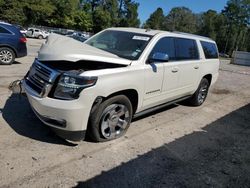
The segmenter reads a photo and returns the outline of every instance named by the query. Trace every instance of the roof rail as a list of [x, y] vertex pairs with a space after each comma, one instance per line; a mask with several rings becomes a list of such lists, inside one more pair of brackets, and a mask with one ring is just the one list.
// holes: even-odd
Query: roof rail
[[212, 41], [214, 40], [208, 37], [198, 35], [194, 34], [186, 33], [185, 32], [173, 31], [173, 33], [180, 34], [184, 35], [197, 37], [209, 40], [213, 40]]
[[0, 21], [0, 24], [12, 25], [11, 24], [3, 21]]

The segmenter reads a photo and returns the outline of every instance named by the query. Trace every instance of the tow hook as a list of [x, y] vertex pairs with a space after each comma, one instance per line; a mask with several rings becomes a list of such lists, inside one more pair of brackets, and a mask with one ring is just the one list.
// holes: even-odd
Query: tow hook
[[16, 80], [10, 83], [8, 88], [12, 93], [13, 94], [19, 94], [20, 96], [23, 95], [21, 96], [26, 96], [25, 92], [23, 88], [23, 79], [21, 80]]

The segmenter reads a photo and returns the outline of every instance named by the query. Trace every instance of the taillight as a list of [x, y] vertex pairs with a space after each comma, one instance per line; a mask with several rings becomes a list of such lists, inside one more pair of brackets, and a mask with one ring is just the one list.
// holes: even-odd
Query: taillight
[[25, 43], [27, 42], [27, 39], [25, 37], [21, 37], [20, 40], [20, 42]]

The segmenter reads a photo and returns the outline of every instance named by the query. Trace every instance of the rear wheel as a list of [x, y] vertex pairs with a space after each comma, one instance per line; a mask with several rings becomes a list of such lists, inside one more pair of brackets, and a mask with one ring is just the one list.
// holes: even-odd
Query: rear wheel
[[127, 97], [123, 95], [119, 95], [108, 99], [102, 103], [96, 109], [90, 116], [88, 131], [89, 136], [95, 141], [101, 142], [106, 141], [107, 141], [119, 138], [124, 135], [129, 127], [132, 117], [132, 106], [130, 101]]
[[43, 37], [44, 36], [40, 35], [39, 34], [38, 39], [42, 40], [40, 39], [43, 39]]
[[13, 63], [15, 59], [15, 54], [13, 50], [7, 47], [3, 47], [1, 48], [0, 49], [0, 64], [9, 65]]
[[202, 105], [205, 101], [207, 96], [210, 84], [208, 80], [205, 78], [203, 78], [200, 83], [199, 87], [198, 88], [191, 98], [187, 101], [193, 106], [198, 106]]

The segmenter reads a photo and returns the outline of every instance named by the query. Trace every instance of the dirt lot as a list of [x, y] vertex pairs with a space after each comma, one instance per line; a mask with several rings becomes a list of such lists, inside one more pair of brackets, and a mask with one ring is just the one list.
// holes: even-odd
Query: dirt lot
[[231, 65], [226, 61], [222, 61], [219, 79], [216, 85], [212, 88], [205, 104], [201, 107], [195, 108], [186, 106], [182, 104], [177, 104], [135, 120], [133, 122], [125, 137], [115, 141], [104, 143], [93, 143], [86, 141], [75, 144], [67, 142], [59, 138], [38, 120], [30, 109], [27, 99], [10, 93], [7, 88], [10, 82], [23, 76], [31, 64], [42, 41], [29, 39], [28, 43], [29, 56], [18, 60], [11, 66], [1, 66], [0, 85], [0, 187], [99, 187], [195, 187], [250, 187], [250, 79], [250, 67]]

